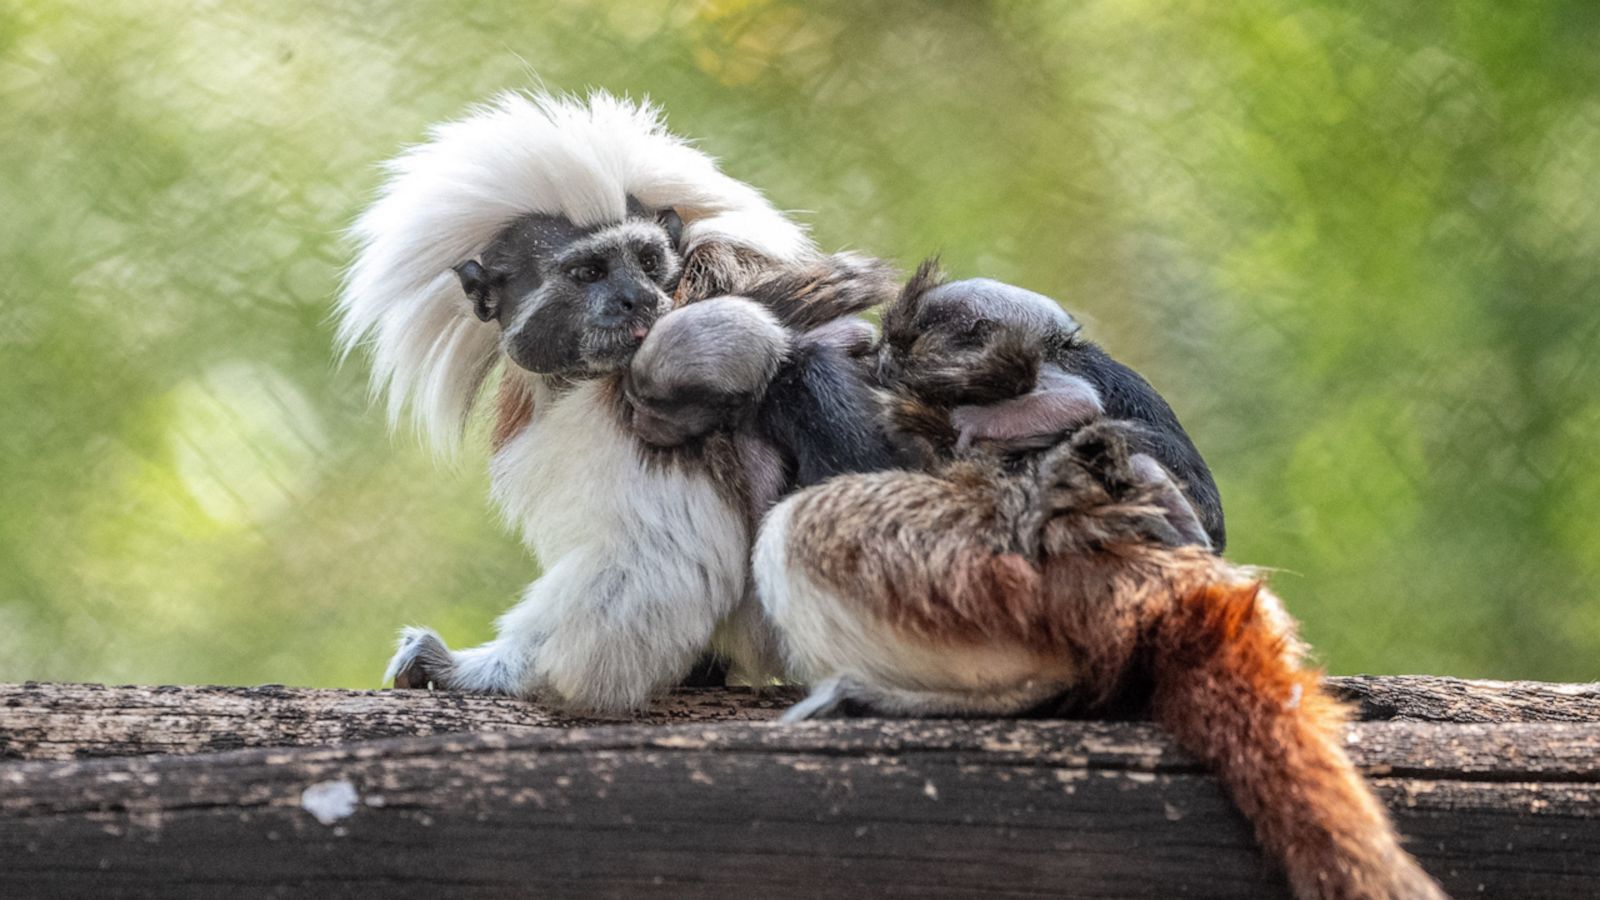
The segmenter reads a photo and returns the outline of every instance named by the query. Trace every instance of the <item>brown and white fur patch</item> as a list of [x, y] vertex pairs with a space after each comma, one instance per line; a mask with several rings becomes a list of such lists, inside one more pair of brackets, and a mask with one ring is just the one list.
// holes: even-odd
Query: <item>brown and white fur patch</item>
[[1283, 864], [1296, 895], [1303, 898], [1441, 898], [1438, 887], [1402, 848], [1387, 816], [1341, 749], [1346, 710], [1322, 688], [1319, 674], [1304, 667], [1293, 623], [1255, 573], [1188, 544], [1168, 520], [1168, 494], [1147, 478], [1111, 425], [1096, 425], [1017, 472], [979, 461], [957, 463], [934, 472], [845, 476], [799, 493], [776, 506], [758, 536], [754, 568], [762, 604], [782, 634], [790, 665], [821, 685], [790, 718], [824, 715], [852, 704], [890, 715], [1016, 714], [1066, 690], [1089, 712], [1106, 705], [1134, 680], [1150, 685], [1149, 710], [1185, 748], [1213, 767], [1269, 852]]

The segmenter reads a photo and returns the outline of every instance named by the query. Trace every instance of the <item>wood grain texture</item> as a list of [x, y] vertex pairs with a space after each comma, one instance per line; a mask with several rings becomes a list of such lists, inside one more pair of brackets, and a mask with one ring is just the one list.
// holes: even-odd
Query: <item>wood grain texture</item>
[[[375, 738], [471, 732], [513, 733], [594, 724], [604, 720], [568, 716], [541, 704], [499, 697], [414, 691], [365, 691], [263, 687], [172, 686], [107, 686], [94, 684], [26, 683], [0, 685], [0, 760], [55, 760], [154, 753], [185, 754], [268, 746], [325, 746]], [[1450, 722], [1600, 722], [1600, 684], [1568, 685], [1528, 682], [1487, 682], [1425, 676], [1378, 677], [1356, 676], [1328, 679], [1336, 691], [1358, 704], [1361, 719]], [[655, 724], [770, 720], [801, 695], [791, 688], [756, 696], [746, 689], [683, 689], [659, 700], [646, 715], [629, 721]]]
[[1361, 720], [1404, 720], [1446, 722], [1600, 722], [1600, 681], [1584, 684], [1555, 684], [1543, 682], [1474, 680], [1432, 676], [1347, 676], [1326, 679], [1338, 694], [1358, 704]]
[[[58, 754], [77, 736], [98, 753], [168, 747], [191, 754], [0, 763], [0, 897], [255, 897], [621, 896], [1282, 897], [1284, 885], [1257, 852], [1247, 826], [1206, 773], [1149, 724], [1060, 721], [852, 721], [783, 726], [766, 721], [784, 702], [717, 690], [669, 697], [642, 723], [575, 726], [533, 705], [489, 698], [414, 693], [36, 685], [0, 689], [0, 733], [17, 753]], [[1443, 723], [1412, 717], [1352, 725], [1348, 749], [1389, 804], [1412, 850], [1455, 896], [1571, 897], [1600, 895], [1600, 722]], [[283, 744], [208, 753], [202, 720], [232, 741]], [[374, 735], [462, 729], [480, 733], [365, 739]], [[31, 718], [55, 723], [19, 738], [10, 728]], [[37, 714], [43, 694], [56, 698], [52, 712]], [[1428, 700], [1415, 709], [1459, 709]]]
[[[267, 746], [325, 746], [375, 738], [469, 732], [511, 733], [598, 723], [606, 720], [565, 715], [547, 706], [504, 697], [445, 692], [308, 689], [271, 685], [256, 687], [192, 686], [109, 686], [94, 684], [32, 682], [0, 685], [0, 760], [41, 760], [148, 754], [188, 754]], [[755, 697], [747, 688], [683, 690], [658, 700], [647, 714], [624, 721], [658, 724], [700, 721], [757, 721], [774, 719], [800, 695], [796, 690], [782, 690]]]

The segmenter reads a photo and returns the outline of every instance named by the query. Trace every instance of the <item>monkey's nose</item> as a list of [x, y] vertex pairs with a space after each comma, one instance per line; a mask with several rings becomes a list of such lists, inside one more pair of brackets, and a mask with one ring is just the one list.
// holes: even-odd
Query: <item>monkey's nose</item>
[[612, 293], [606, 297], [595, 318], [596, 324], [606, 327], [618, 327], [644, 325], [648, 328], [648, 321], [640, 322], [655, 306], [655, 296], [644, 291], [634, 290], [623, 290]]

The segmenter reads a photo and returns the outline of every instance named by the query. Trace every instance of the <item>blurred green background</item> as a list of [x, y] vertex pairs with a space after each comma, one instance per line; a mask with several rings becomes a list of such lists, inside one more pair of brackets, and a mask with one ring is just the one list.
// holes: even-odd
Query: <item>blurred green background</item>
[[1276, 582], [1330, 670], [1593, 680], [1600, 657], [1600, 8], [1594, 1], [1420, 4], [1126, 0], [1059, 4], [787, 2], [191, 3], [23, 1], [0, 11], [0, 678], [376, 686], [397, 625], [431, 623], [455, 644], [479, 642], [536, 569], [488, 505], [481, 443], [456, 464], [433, 463], [407, 432], [391, 438], [365, 393], [365, 360], [333, 365], [329, 307], [349, 251], [340, 234], [378, 185], [377, 163], [469, 104], [507, 87], [608, 88], [661, 101], [673, 125], [811, 224], [824, 248], [860, 248], [907, 264], [940, 250], [954, 273], [1002, 278], [1061, 298], [1112, 351], [1142, 370], [1172, 401], [1214, 468], [1228, 509], [1233, 558], [1280, 569]]

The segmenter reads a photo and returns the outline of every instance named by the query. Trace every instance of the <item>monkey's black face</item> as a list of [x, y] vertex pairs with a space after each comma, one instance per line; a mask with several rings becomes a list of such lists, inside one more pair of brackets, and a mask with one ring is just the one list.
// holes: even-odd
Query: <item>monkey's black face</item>
[[662, 224], [644, 218], [592, 229], [580, 229], [558, 216], [530, 215], [516, 221], [498, 236], [479, 261], [466, 262], [455, 269], [480, 318], [500, 322], [503, 350], [515, 364], [532, 372], [573, 376], [614, 370], [628, 361], [660, 314], [671, 306], [670, 293], [676, 286], [682, 266], [673, 236]]

